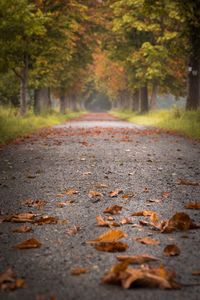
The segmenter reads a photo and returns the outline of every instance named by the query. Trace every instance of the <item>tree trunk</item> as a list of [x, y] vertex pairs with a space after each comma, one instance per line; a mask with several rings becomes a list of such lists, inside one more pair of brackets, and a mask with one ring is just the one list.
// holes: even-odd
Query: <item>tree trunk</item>
[[132, 103], [132, 109], [135, 111], [139, 111], [139, 91], [140, 90], [136, 89], [133, 94]]
[[22, 116], [26, 114], [27, 110], [28, 94], [28, 56], [29, 55], [25, 54], [24, 59], [24, 66], [21, 73], [20, 80], [20, 113]]
[[153, 83], [151, 96], [150, 101], [150, 108], [152, 109], [156, 109], [157, 105], [157, 101], [158, 85], [154, 83]]
[[200, 59], [196, 58], [193, 54], [191, 54], [189, 63], [188, 74], [188, 89], [186, 105], [186, 109], [189, 110], [197, 110], [200, 105]]
[[34, 111], [36, 114], [45, 113], [49, 112], [51, 107], [50, 89], [45, 87], [46, 88], [41, 88], [35, 89], [34, 94]]
[[65, 114], [66, 104], [66, 98], [64, 94], [61, 94], [60, 99], [60, 112], [61, 114]]
[[140, 88], [140, 111], [141, 113], [148, 112], [149, 108], [148, 101], [148, 90], [147, 86], [144, 86]]

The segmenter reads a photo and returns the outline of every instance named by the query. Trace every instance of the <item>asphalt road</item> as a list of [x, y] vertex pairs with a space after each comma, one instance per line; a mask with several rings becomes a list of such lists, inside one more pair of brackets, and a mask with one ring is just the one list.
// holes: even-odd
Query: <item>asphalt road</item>
[[[96, 226], [96, 215], [106, 216], [102, 211], [109, 206], [115, 204], [123, 206], [121, 214], [113, 217], [118, 221], [123, 217], [129, 217], [133, 212], [145, 210], [154, 210], [161, 219], [168, 219], [176, 212], [186, 212], [198, 225], [200, 221], [199, 211], [185, 209], [183, 205], [193, 200], [200, 200], [200, 186], [184, 185], [177, 184], [180, 178], [200, 183], [200, 170], [199, 166], [200, 150], [200, 144], [188, 139], [120, 121], [105, 114], [91, 114], [80, 119], [16, 142], [5, 146], [0, 149], [0, 189], [1, 215], [31, 212], [41, 215], [55, 216], [62, 220], [68, 220], [68, 224], [51, 224], [41, 225], [31, 224], [33, 231], [25, 233], [13, 233], [12, 231], [22, 224], [6, 222], [1, 223], [0, 236], [1, 247], [0, 266], [1, 273], [10, 265], [18, 276], [25, 279], [27, 287], [13, 291], [0, 292], [0, 298], [12, 300], [43, 300], [47, 299], [66, 300], [98, 300], [102, 299], [117, 300], [182, 299], [200, 300], [200, 286], [184, 286], [179, 290], [164, 290], [148, 288], [134, 288], [125, 290], [118, 286], [102, 284], [101, 277], [116, 261], [116, 253], [100, 252], [86, 242], [95, 238], [108, 229]], [[200, 230], [196, 229], [183, 232], [175, 232], [168, 234], [163, 234], [146, 227], [132, 227], [131, 223], [118, 228], [129, 235], [124, 240], [130, 245], [125, 254], [138, 254], [147, 253], [158, 257], [167, 268], [177, 272], [177, 281], [186, 284], [200, 283], [200, 277], [192, 275], [193, 270], [200, 269]], [[33, 237], [41, 242], [41, 247], [36, 249], [20, 250], [13, 247], [17, 244]], [[170, 243], [177, 243], [182, 253], [175, 257], [167, 257], [163, 255], [163, 248]], [[23, 201], [30, 198], [34, 200], [43, 198], [48, 203], [41, 209], [25, 205]], [[161, 244], [150, 246], [136, 242], [133, 238], [146, 236], [157, 239]], [[71, 270], [75, 267], [87, 268], [89, 272], [76, 276], [71, 275]], [[99, 200], [88, 196], [90, 190], [101, 192], [104, 196]], [[114, 198], [110, 198], [108, 193], [116, 189], [122, 189], [123, 193]], [[65, 190], [72, 188], [77, 190], [78, 194], [63, 196]], [[138, 224], [142, 217], [132, 217], [132, 222]], [[129, 193], [134, 194], [130, 199], [124, 199], [123, 195]], [[56, 203], [68, 201], [66, 206], [58, 207]], [[72, 226], [77, 226], [79, 230], [74, 236]], [[156, 198], [159, 202], [148, 202]]]

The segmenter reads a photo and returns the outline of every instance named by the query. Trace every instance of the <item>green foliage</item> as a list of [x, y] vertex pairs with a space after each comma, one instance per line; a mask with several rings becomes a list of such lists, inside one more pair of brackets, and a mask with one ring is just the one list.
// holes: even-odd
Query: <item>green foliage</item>
[[130, 111], [117, 111], [113, 112], [113, 114], [123, 119], [137, 124], [156, 127], [166, 129], [172, 130], [190, 137], [200, 140], [200, 110], [194, 111], [185, 111], [175, 107], [170, 110], [159, 110], [150, 112], [146, 114], [142, 114], [134, 113]]
[[59, 114], [53, 111], [52, 114], [39, 116], [35, 116], [31, 111], [24, 117], [20, 117], [18, 110], [11, 107], [4, 107], [0, 106], [0, 144], [3, 144], [12, 140], [16, 138], [24, 136], [28, 134], [36, 132], [39, 128], [49, 127], [60, 123], [72, 118], [79, 116], [83, 112], [69, 112], [64, 115]]

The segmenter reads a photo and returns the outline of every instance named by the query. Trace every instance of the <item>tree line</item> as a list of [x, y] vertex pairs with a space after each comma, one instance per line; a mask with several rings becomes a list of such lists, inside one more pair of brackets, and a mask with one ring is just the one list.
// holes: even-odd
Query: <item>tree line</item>
[[105, 93], [112, 101], [113, 107], [122, 108], [130, 108], [137, 111], [144, 112], [156, 107], [156, 98], [158, 93], [170, 93], [178, 97], [183, 96], [187, 97], [186, 109], [199, 109], [200, 103], [200, 1], [196, 0], [189, 1], [185, 0], [89, 0], [0, 0], [0, 103], [7, 103], [20, 104], [20, 110], [22, 115], [26, 114], [29, 105], [33, 105], [35, 114], [50, 110], [52, 94], [59, 99], [60, 110], [63, 114], [66, 109], [79, 109], [83, 107], [84, 100], [95, 90]]

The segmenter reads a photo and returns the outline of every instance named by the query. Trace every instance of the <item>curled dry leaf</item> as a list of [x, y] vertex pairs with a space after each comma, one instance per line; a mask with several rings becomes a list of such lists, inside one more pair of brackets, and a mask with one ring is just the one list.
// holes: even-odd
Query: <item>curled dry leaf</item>
[[95, 191], [89, 191], [88, 195], [90, 199], [91, 198], [98, 198], [99, 199], [103, 197], [103, 194], [99, 192]]
[[71, 195], [78, 194], [78, 191], [72, 188], [71, 189], [67, 189], [65, 192], [66, 195]]
[[107, 231], [106, 232], [102, 234], [94, 240], [88, 241], [88, 243], [93, 244], [94, 244], [101, 242], [105, 242], [103, 243], [110, 242], [116, 242], [120, 239], [128, 236], [124, 232], [120, 230], [109, 230]]
[[127, 247], [128, 249], [128, 244], [126, 243], [121, 242], [117, 241], [119, 242], [101, 242], [97, 244], [94, 245], [95, 249], [99, 251], [112, 252], [122, 252], [126, 251]]
[[2, 220], [5, 222], [24, 223], [22, 222], [33, 222], [36, 216], [35, 214], [31, 213], [18, 213], [20, 214], [9, 215], [11, 216], [7, 216]]
[[188, 203], [184, 206], [186, 209], [194, 209], [199, 210], [200, 208], [200, 201], [192, 201]]
[[107, 208], [102, 212], [104, 213], [108, 213], [114, 215], [119, 214], [121, 212], [122, 208], [122, 206], [116, 205], [111, 205], [113, 206]]
[[165, 289], [176, 289], [182, 287], [175, 280], [176, 274], [169, 271], [163, 266], [156, 268], [151, 268], [148, 266], [142, 266], [139, 268], [132, 268], [128, 267], [128, 262], [123, 262], [112, 267], [110, 271], [105, 274], [102, 279], [102, 283], [113, 284], [119, 284], [126, 289], [132, 287], [151, 287]]
[[155, 261], [159, 260], [159, 259], [153, 256], [147, 254], [143, 254], [141, 255], [129, 255], [117, 256], [117, 259], [121, 262], [127, 262], [129, 264], [142, 264], [147, 263], [151, 261]]
[[172, 216], [168, 221], [163, 221], [161, 224], [161, 232], [165, 233], [169, 233], [174, 231], [177, 230], [186, 230], [191, 229], [200, 228], [200, 226], [193, 223], [193, 222], [191, 219], [186, 213], [182, 212], [178, 212]]
[[23, 225], [17, 228], [12, 230], [12, 232], [17, 233], [24, 233], [32, 231], [32, 228], [29, 226]]
[[132, 224], [133, 223], [131, 219], [127, 217], [125, 217], [121, 219], [120, 224], [124, 225], [127, 224]]
[[97, 184], [96, 187], [97, 188], [101, 189], [102, 188], [108, 188], [108, 185], [103, 183], [99, 183], [101, 184]]
[[135, 238], [134, 240], [143, 244], [148, 245], [157, 245], [161, 243], [159, 241], [148, 237], [142, 237], [144, 238], [137, 237], [139, 238]]
[[38, 225], [51, 224], [57, 224], [58, 222], [58, 218], [56, 217], [45, 215], [47, 216], [43, 216], [39, 218], [40, 219], [34, 221], [34, 224]]
[[71, 236], [73, 236], [77, 234], [78, 232], [78, 230], [79, 232], [81, 228], [80, 225], [74, 225], [74, 226], [67, 230], [67, 234]]
[[178, 247], [174, 244], [169, 244], [171, 245], [167, 245], [164, 249], [163, 251], [164, 255], [169, 256], [176, 256], [180, 255], [180, 251], [181, 252], [179, 248], [180, 247]]
[[123, 193], [123, 190], [119, 189], [116, 189], [116, 190], [109, 192], [109, 195], [108, 193], [109, 197], [113, 198], [118, 196], [119, 194]]
[[23, 242], [16, 245], [15, 248], [20, 249], [27, 249], [36, 248], [40, 248], [42, 244], [36, 239], [34, 238], [30, 238], [32, 239], [29, 239], [25, 241], [23, 241]]
[[197, 182], [192, 181], [184, 179], [182, 179], [180, 178], [178, 182], [179, 185], [188, 185], [195, 186], [199, 186], [199, 183]]
[[0, 274], [0, 290], [14, 290], [20, 288], [24, 288], [25, 286], [25, 281], [23, 279], [19, 278], [17, 278], [15, 273], [10, 266], [9, 268], [5, 270], [5, 271]]
[[98, 226], [107, 227], [117, 227], [121, 225], [116, 222], [114, 221], [105, 220], [100, 216], [96, 216], [96, 219]]
[[71, 275], [77, 275], [75, 276], [89, 272], [89, 270], [85, 268], [79, 267], [74, 267], [76, 268], [72, 268], [71, 271]]

